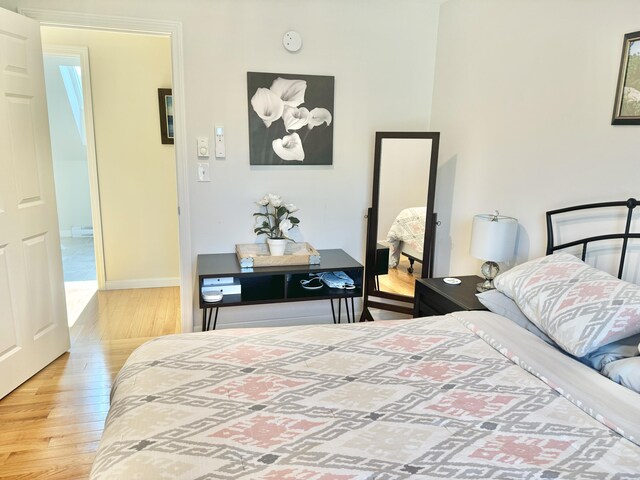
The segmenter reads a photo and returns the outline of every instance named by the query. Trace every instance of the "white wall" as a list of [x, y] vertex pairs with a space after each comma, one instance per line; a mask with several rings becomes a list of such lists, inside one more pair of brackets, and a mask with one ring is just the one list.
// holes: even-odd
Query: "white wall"
[[[186, 112], [189, 150], [192, 251], [194, 266], [197, 253], [232, 252], [236, 243], [252, 242], [254, 202], [268, 192], [275, 192], [300, 207], [301, 237], [317, 248], [342, 248], [362, 262], [364, 258], [365, 211], [370, 203], [374, 136], [377, 130], [428, 130], [432, 96], [439, 0], [372, 0], [367, 2], [334, 0], [211, 0], [134, 2], [121, 0], [0, 0], [1, 4], [136, 17], [178, 20], [182, 22], [185, 59]], [[247, 71], [335, 75], [334, 165], [328, 168], [312, 167], [249, 168], [246, 76]], [[328, 301], [310, 304], [276, 305], [265, 307], [224, 309], [220, 323], [227, 325], [242, 321], [322, 316], [328, 320], [330, 313]], [[212, 135], [215, 122], [225, 126], [227, 159], [211, 160], [212, 183], [196, 182], [196, 136]], [[288, 53], [282, 46], [282, 35], [290, 29], [297, 29], [303, 36], [303, 49], [297, 54]], [[195, 321], [199, 325], [199, 314], [196, 310]]]
[[125, 288], [175, 285], [179, 284], [179, 265], [176, 176], [174, 146], [161, 144], [157, 89], [171, 86], [170, 41], [168, 37], [126, 34], [113, 32], [46, 27], [42, 29], [43, 43], [57, 45], [75, 45], [88, 47], [91, 73], [95, 136], [104, 248], [106, 288]]
[[610, 126], [624, 34], [639, 30], [640, 3], [636, 0], [451, 0], [441, 8], [432, 121], [432, 128], [442, 132], [436, 206], [441, 221], [436, 246], [436, 275], [476, 273], [481, 262], [469, 256], [470, 229], [474, 213], [491, 213], [494, 209], [520, 220], [518, 261], [542, 255], [546, 246], [544, 212], [550, 209], [593, 201], [623, 200], [640, 194], [640, 172], [637, 165], [640, 148], [640, 126]]

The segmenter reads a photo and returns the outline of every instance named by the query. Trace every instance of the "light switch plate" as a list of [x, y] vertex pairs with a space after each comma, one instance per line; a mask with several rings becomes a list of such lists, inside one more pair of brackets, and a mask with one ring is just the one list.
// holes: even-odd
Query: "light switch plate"
[[211, 181], [210, 176], [210, 166], [208, 162], [198, 162], [198, 181], [201, 182], [209, 182]]

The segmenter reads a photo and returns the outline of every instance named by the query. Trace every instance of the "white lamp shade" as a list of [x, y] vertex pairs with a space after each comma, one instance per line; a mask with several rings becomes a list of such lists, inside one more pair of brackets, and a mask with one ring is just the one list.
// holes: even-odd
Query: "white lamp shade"
[[476, 215], [473, 219], [470, 252], [471, 255], [479, 259], [496, 262], [500, 262], [508, 260], [514, 255], [518, 222], [515, 218], [492, 215]]

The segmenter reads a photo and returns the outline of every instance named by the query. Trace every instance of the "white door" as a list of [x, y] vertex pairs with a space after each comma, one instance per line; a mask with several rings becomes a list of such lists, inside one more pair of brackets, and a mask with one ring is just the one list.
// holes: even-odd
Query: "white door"
[[64, 298], [64, 289], [51, 157], [39, 24], [35, 21], [0, 8], [0, 399], [67, 350], [70, 346]]

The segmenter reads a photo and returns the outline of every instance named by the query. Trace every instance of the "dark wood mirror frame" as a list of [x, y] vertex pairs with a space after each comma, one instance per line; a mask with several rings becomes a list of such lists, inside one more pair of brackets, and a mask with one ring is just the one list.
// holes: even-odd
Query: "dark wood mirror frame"
[[368, 308], [374, 308], [412, 315], [413, 309], [414, 297], [381, 291], [377, 285], [376, 278], [376, 260], [378, 233], [379, 206], [382, 145], [384, 139], [428, 139], [432, 140], [431, 146], [428, 185], [426, 203], [426, 217], [421, 278], [431, 277], [433, 273], [433, 259], [435, 244], [435, 231], [437, 216], [434, 212], [435, 191], [440, 132], [376, 132], [375, 141], [372, 203], [368, 211], [365, 268], [365, 283], [363, 307], [361, 321], [374, 321]]

